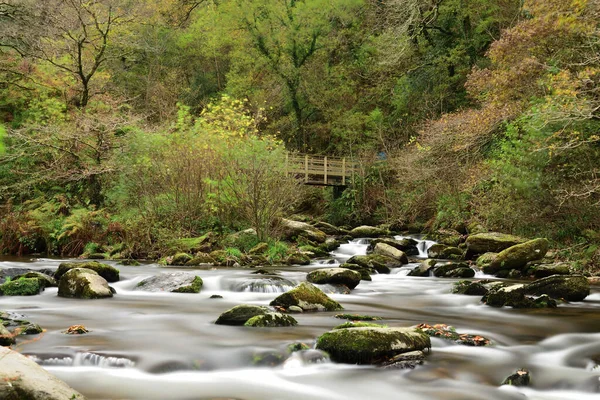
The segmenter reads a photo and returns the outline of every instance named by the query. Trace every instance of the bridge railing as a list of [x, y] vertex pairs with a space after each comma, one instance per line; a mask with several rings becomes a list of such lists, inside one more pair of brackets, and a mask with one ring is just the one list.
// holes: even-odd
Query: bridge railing
[[304, 183], [316, 185], [345, 185], [351, 182], [358, 170], [358, 164], [349, 158], [341, 157], [318, 156], [294, 153], [286, 153], [286, 173], [295, 175], [304, 180]]

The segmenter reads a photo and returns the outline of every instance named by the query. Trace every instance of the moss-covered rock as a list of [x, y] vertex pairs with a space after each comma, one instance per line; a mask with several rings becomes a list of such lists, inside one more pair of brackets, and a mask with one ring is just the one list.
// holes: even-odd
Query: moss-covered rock
[[489, 252], [499, 252], [512, 246], [525, 242], [527, 240], [516, 236], [495, 232], [491, 232], [487, 233], [479, 233], [468, 236], [466, 243], [468, 251], [472, 254], [483, 254]]
[[293, 253], [288, 256], [285, 261], [289, 265], [309, 265], [310, 263], [310, 258], [308, 255], [301, 253]]
[[267, 249], [268, 251], [269, 246], [268, 244], [264, 242], [261, 242], [259, 243], [250, 249], [248, 253], [251, 255], [260, 255], [266, 253]]
[[458, 344], [470, 346], [486, 346], [491, 344], [490, 340], [482, 336], [462, 333], [458, 333], [454, 327], [444, 324], [437, 324], [432, 326], [427, 324], [420, 324], [416, 327], [421, 330], [430, 337], [438, 337], [443, 339], [452, 341]]
[[169, 258], [168, 259], [167, 261], [168, 265], [178, 266], [182, 266], [193, 259], [193, 258], [190, 254], [184, 253], [178, 253], [173, 256]]
[[322, 335], [317, 339], [316, 348], [327, 352], [335, 362], [355, 364], [382, 364], [398, 354], [431, 348], [430, 338], [417, 328], [381, 328], [363, 327], [361, 328], [351, 328], [332, 330]]
[[437, 260], [429, 259], [423, 261], [409, 272], [408, 276], [418, 276], [423, 277], [430, 276], [430, 275], [433, 271], [433, 270], [437, 263]]
[[494, 274], [501, 270], [522, 269], [525, 267], [528, 262], [541, 259], [543, 258], [548, 250], [549, 243], [547, 239], [539, 238], [524, 243], [515, 245], [503, 250], [492, 260], [488, 266], [484, 268], [484, 272]]
[[166, 244], [170, 251], [170, 254], [179, 253], [183, 253], [194, 254], [198, 252], [210, 252], [213, 246], [217, 239], [216, 234], [209, 232], [203, 236], [197, 237], [175, 239], [170, 241]]
[[462, 235], [458, 231], [451, 229], [440, 229], [431, 234], [427, 235], [427, 238], [434, 240], [441, 244], [451, 247], [457, 247], [461, 243], [462, 239]]
[[365, 268], [359, 265], [355, 264], [347, 263], [345, 263], [340, 265], [339, 264], [339, 268], [349, 269], [350, 270], [358, 272], [361, 276], [361, 280], [372, 281], [371, 275], [369, 274], [377, 272], [373, 269], [369, 268]]
[[373, 269], [379, 273], [390, 273], [392, 268], [398, 268], [402, 266], [402, 262], [391, 257], [386, 256], [378, 254], [371, 254], [367, 255], [360, 255], [351, 257], [346, 263], [352, 264], [356, 264], [364, 268]]
[[392, 246], [385, 243], [377, 243], [374, 248], [373, 254], [386, 256], [394, 259], [404, 264], [408, 264], [408, 258], [406, 254], [402, 251]]
[[353, 229], [348, 233], [354, 238], [377, 238], [377, 237], [389, 235], [390, 233], [389, 231], [378, 227], [362, 225]]
[[303, 237], [308, 239], [317, 243], [322, 243], [326, 241], [327, 236], [324, 232], [313, 226], [307, 223], [296, 221], [291, 220], [283, 218], [280, 222], [280, 226], [282, 233], [283, 239], [293, 240], [299, 237]]
[[513, 374], [507, 377], [502, 383], [502, 385], [523, 386], [529, 386], [531, 378], [529, 370], [523, 369], [519, 369]]
[[457, 262], [450, 262], [443, 264], [437, 263], [433, 271], [434, 276], [439, 277], [454, 278], [469, 278], [475, 276], [475, 271], [470, 268], [467, 263]]
[[72, 269], [78, 268], [79, 269], [85, 269], [94, 271], [108, 282], [115, 282], [119, 281], [119, 270], [109, 265], [97, 262], [98, 261], [91, 261], [89, 262], [69, 262], [61, 263], [58, 268], [54, 276], [57, 281], [60, 281], [61, 277], [67, 272]]
[[303, 245], [298, 248], [302, 254], [304, 254], [310, 257], [325, 257], [329, 256], [329, 252], [328, 251], [321, 248], [310, 245]]
[[554, 275], [569, 275], [571, 272], [571, 267], [569, 263], [563, 263], [545, 264], [539, 264], [531, 265], [527, 268], [526, 275], [533, 275], [536, 279], [540, 279], [546, 277]]
[[286, 314], [272, 312], [252, 317], [245, 322], [244, 326], [251, 327], [279, 327], [294, 326], [298, 324], [297, 320], [291, 316]]
[[338, 303], [330, 298], [318, 288], [312, 284], [307, 282], [303, 282], [295, 288], [275, 298], [270, 304], [272, 306], [278, 306], [286, 309], [292, 306], [298, 306], [304, 311], [321, 310], [332, 311], [341, 310], [344, 308]]
[[457, 260], [462, 259], [463, 255], [463, 251], [456, 247], [449, 246], [442, 244], [437, 243], [431, 246], [428, 250], [428, 257], [438, 259], [448, 259]]
[[578, 275], [567, 276], [561, 275], [555, 275], [537, 280], [529, 284], [524, 287], [524, 292], [530, 295], [541, 295], [545, 294], [553, 298], [560, 299], [564, 299], [568, 301], [581, 301], [590, 294], [590, 287], [589, 282], [586, 277]]
[[481, 255], [476, 259], [476, 263], [477, 267], [483, 270], [485, 268], [494, 260], [498, 253], [490, 252], [488, 252]]
[[207, 253], [197, 253], [193, 258], [186, 262], [185, 266], [196, 266], [208, 264], [214, 264], [215, 260]]
[[337, 314], [333, 317], [340, 319], [344, 319], [352, 321], [370, 321], [381, 320], [382, 318], [380, 317], [367, 315], [351, 314]]
[[191, 272], [171, 272], [169, 273], [164, 273], [144, 279], [137, 284], [134, 290], [154, 292], [192, 293], [199, 293], [203, 285], [201, 277]]
[[307, 275], [307, 280], [312, 283], [321, 284], [341, 284], [346, 286], [350, 289], [354, 289], [360, 282], [361, 278], [361, 273], [344, 268], [325, 268], [312, 271]]
[[417, 241], [411, 238], [396, 239], [386, 238], [378, 238], [371, 241], [367, 249], [368, 253], [373, 251], [375, 247], [378, 243], [383, 243], [387, 245], [391, 246], [403, 252], [408, 256], [419, 255], [419, 251], [417, 247], [418, 243]]
[[388, 326], [384, 325], [370, 322], [358, 321], [348, 321], [333, 328], [333, 330], [340, 329], [352, 328], [365, 327], [381, 328], [385, 328]]
[[319, 245], [319, 248], [324, 251], [328, 252], [328, 253], [335, 250], [340, 247], [341, 243], [340, 241], [334, 238], [327, 238], [325, 242]]
[[483, 296], [487, 294], [488, 290], [482, 283], [474, 281], [459, 281], [454, 284], [452, 291], [452, 293], [456, 294], [460, 294], [476, 296]]
[[425, 353], [421, 351], [414, 351], [396, 355], [381, 365], [385, 369], [398, 369], [402, 370], [409, 369], [414, 369], [418, 366], [423, 364], [425, 359]]
[[30, 296], [39, 294], [44, 287], [40, 280], [36, 278], [18, 278], [20, 279], [13, 280], [6, 282], [0, 286], [0, 294], [7, 296]]
[[221, 314], [215, 322], [215, 324], [224, 325], [229, 325], [240, 326], [245, 324], [251, 318], [256, 316], [268, 314], [274, 311], [268, 307], [251, 305], [242, 304], [234, 307], [228, 310]]
[[89, 299], [108, 298], [113, 296], [113, 293], [109, 287], [106, 279], [101, 276], [95, 271], [84, 268], [71, 268], [60, 277], [58, 288], [58, 297]]
[[224, 250], [215, 250], [211, 252], [210, 251], [209, 255], [213, 260], [213, 265], [226, 266], [232, 266], [239, 261], [237, 258], [229, 254]]
[[40, 272], [34, 271], [27, 272], [29, 273], [16, 276], [13, 280], [17, 280], [23, 278], [34, 278], [39, 280], [43, 288], [50, 287], [57, 287], [57, 281], [52, 277], [46, 274]]

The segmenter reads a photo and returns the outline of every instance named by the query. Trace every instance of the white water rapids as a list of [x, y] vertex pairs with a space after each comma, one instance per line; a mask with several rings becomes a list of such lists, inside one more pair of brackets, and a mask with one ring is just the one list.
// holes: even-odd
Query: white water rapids
[[[373, 282], [362, 281], [350, 294], [330, 294], [346, 308], [344, 312], [380, 316], [387, 326], [410, 326], [420, 323], [453, 325], [460, 332], [482, 335], [492, 340], [493, 346], [484, 348], [459, 345], [436, 338], [432, 339], [433, 348], [424, 365], [412, 370], [387, 370], [366, 366], [334, 364], [314, 350], [294, 354], [287, 361], [284, 350], [289, 343], [302, 342], [312, 346], [318, 336], [345, 321], [334, 318], [335, 312], [306, 313], [294, 316], [300, 324], [296, 327], [274, 328], [254, 328], [215, 325], [214, 321], [224, 311], [238, 304], [266, 305], [278, 295], [301, 281], [313, 269], [334, 266], [356, 254], [365, 254], [369, 240], [362, 239], [343, 245], [331, 254], [335, 260], [316, 261], [308, 266], [278, 268], [279, 276], [252, 275], [252, 269], [197, 269], [205, 284], [200, 294], [133, 292], [136, 284], [143, 279], [167, 270], [191, 270], [184, 268], [162, 268], [155, 264], [132, 267], [119, 266], [122, 281], [111, 285], [118, 291], [113, 299], [83, 300], [58, 298], [56, 288], [46, 289], [41, 295], [28, 297], [0, 297], [0, 310], [15, 312], [46, 330], [37, 341], [22, 335], [16, 349], [29, 356], [92, 400], [109, 399], [151, 400], [234, 399], [252, 400], [285, 399], [404, 399], [477, 400], [486, 399], [575, 400], [600, 399], [600, 371], [596, 366], [600, 359], [600, 290], [596, 287], [584, 302], [560, 305], [558, 309], [525, 310], [495, 309], [481, 304], [478, 297], [449, 294], [455, 279], [409, 277], [405, 274], [414, 264], [393, 271], [388, 275], [373, 275]], [[530, 388], [500, 387], [502, 380], [520, 367], [531, 370], [532, 382]], [[18, 260], [0, 262], [0, 268], [56, 268], [60, 260], [41, 259], [32, 261]], [[75, 323], [85, 325], [91, 332], [85, 335], [66, 335], [61, 332]], [[260, 362], [273, 354], [280, 359], [273, 364]], [[421, 256], [431, 243], [422, 243]], [[222, 299], [210, 299], [210, 295], [222, 295]]]

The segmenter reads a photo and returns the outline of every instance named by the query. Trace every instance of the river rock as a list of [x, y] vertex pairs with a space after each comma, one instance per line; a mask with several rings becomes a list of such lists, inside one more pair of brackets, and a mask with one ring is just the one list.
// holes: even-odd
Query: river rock
[[398, 354], [429, 349], [431, 345], [429, 336], [415, 328], [383, 328], [361, 327], [332, 330], [322, 335], [317, 339], [316, 348], [327, 352], [333, 361], [337, 362], [355, 364], [380, 364], [390, 360]]
[[490, 340], [482, 336], [462, 333], [458, 333], [454, 327], [444, 324], [436, 324], [432, 326], [427, 324], [420, 324], [416, 327], [421, 330], [430, 337], [439, 337], [439, 338], [452, 341], [458, 344], [470, 346], [487, 346], [491, 344]]
[[462, 242], [462, 237], [461, 233], [453, 229], [440, 229], [432, 234], [428, 235], [428, 237], [436, 241], [441, 244], [451, 247], [456, 247]]
[[475, 276], [475, 271], [468, 266], [468, 264], [459, 262], [450, 262], [443, 264], [436, 264], [436, 265], [433, 271], [434, 276], [439, 277], [445, 277], [449, 278], [453, 277], [458, 278], [469, 278]]
[[376, 254], [385, 256], [390, 257], [401, 262], [403, 264], [408, 264], [408, 258], [406, 254], [402, 251], [392, 246], [385, 243], [377, 243], [374, 248], [373, 253]]
[[519, 369], [513, 374], [507, 377], [502, 383], [502, 385], [523, 386], [529, 386], [530, 382], [530, 374], [528, 370], [524, 369]]
[[339, 265], [339, 268], [349, 269], [350, 270], [355, 271], [361, 274], [361, 280], [372, 281], [371, 275], [369, 274], [374, 273], [378, 273], [374, 269], [362, 267], [362, 266], [355, 264], [348, 263], [344, 263], [344, 264]]
[[534, 297], [526, 296], [526, 284], [514, 284], [496, 283], [490, 287], [489, 292], [481, 299], [488, 305], [494, 307], [501, 307], [508, 306], [514, 308], [556, 308], [557, 304], [555, 300], [545, 295]]
[[107, 281], [95, 271], [83, 268], [72, 268], [61, 276], [58, 287], [58, 296], [70, 298], [92, 299], [112, 297], [113, 293], [108, 285]]
[[185, 263], [185, 266], [196, 266], [208, 264], [214, 264], [215, 260], [207, 253], [198, 252], [192, 259], [191, 259]]
[[484, 272], [492, 274], [496, 273], [501, 270], [521, 269], [525, 267], [528, 262], [541, 259], [543, 258], [548, 250], [549, 243], [547, 239], [539, 238], [512, 246], [502, 251], [492, 260], [488, 266], [484, 268]]
[[533, 282], [525, 286], [524, 292], [531, 295], [540, 295], [545, 294], [553, 298], [560, 299], [564, 299], [568, 301], [581, 301], [590, 294], [590, 287], [588, 279], [586, 277], [579, 275], [566, 276], [562, 275], [553, 275]]
[[60, 281], [61, 277], [67, 272], [75, 268], [91, 270], [94, 271], [108, 282], [115, 282], [119, 281], [119, 270], [109, 265], [100, 263], [96, 261], [91, 261], [89, 262], [69, 262], [61, 263], [58, 268], [54, 276], [57, 281]]
[[56, 279], [46, 274], [39, 272], [35, 271], [31, 271], [24, 274], [15, 277], [14, 279], [17, 280], [21, 278], [34, 278], [39, 280], [43, 288], [48, 287], [57, 287], [57, 283]]
[[286, 258], [286, 263], [289, 265], [309, 265], [310, 263], [310, 258], [308, 255], [301, 253], [297, 252], [290, 255]]
[[279, 327], [294, 326], [298, 324], [297, 320], [291, 316], [286, 314], [270, 312], [272, 313], [268, 313], [259, 315], [252, 317], [245, 322], [244, 326], [251, 327]]
[[378, 227], [369, 226], [363, 225], [353, 229], [348, 233], [354, 238], [374, 238], [389, 235], [389, 231]]
[[455, 283], [451, 293], [478, 296], [483, 296], [487, 294], [488, 290], [482, 283], [475, 281], [460, 281]]
[[448, 246], [440, 243], [432, 245], [427, 252], [429, 258], [442, 259], [451, 259], [455, 260], [462, 259], [463, 255], [463, 251], [457, 247]]
[[571, 271], [570, 264], [562, 262], [564, 263], [544, 264], [538, 264], [529, 266], [527, 270], [527, 275], [533, 275], [536, 279], [540, 279], [546, 277], [554, 275], [569, 275]]
[[467, 248], [469, 253], [474, 254], [483, 254], [489, 252], [499, 252], [512, 246], [525, 242], [526, 240], [516, 236], [494, 232], [490, 232], [488, 233], [480, 233], [468, 236], [466, 243]]
[[282, 232], [282, 236], [286, 239], [293, 240], [299, 237], [303, 237], [315, 242], [320, 243], [325, 242], [327, 236], [324, 232], [313, 226], [307, 223], [282, 218], [280, 222], [280, 227]]
[[171, 272], [169, 273], [163, 273], [140, 281], [136, 286], [134, 290], [139, 290], [153, 292], [193, 293], [199, 293], [203, 285], [202, 278], [191, 272]]
[[385, 369], [413, 369], [420, 365], [424, 364], [425, 353], [421, 351], [411, 351], [413, 352], [402, 353], [397, 355], [393, 357], [381, 366]]
[[215, 322], [215, 324], [224, 325], [230, 325], [239, 326], [244, 325], [247, 321], [253, 317], [260, 315], [265, 315], [274, 311], [268, 307], [251, 305], [242, 304], [234, 307], [228, 310], [221, 314]]
[[310, 258], [319, 257], [325, 257], [329, 256], [329, 251], [326, 250], [319, 247], [317, 247], [310, 245], [303, 245], [298, 248], [302, 254], [309, 256]]
[[182, 266], [193, 259], [193, 258], [190, 254], [184, 253], [177, 253], [171, 257], [167, 257], [167, 264], [169, 265], [178, 266]]
[[419, 251], [417, 247], [418, 243], [417, 241], [411, 238], [396, 239], [384, 238], [379, 238], [371, 241], [367, 248], [367, 253], [373, 252], [375, 246], [379, 243], [383, 243], [393, 247], [404, 252], [408, 256], [419, 255]]
[[476, 265], [481, 269], [483, 269], [487, 267], [494, 260], [498, 253], [492, 252], [488, 252], [479, 256], [476, 260]]
[[430, 274], [433, 269], [437, 263], [437, 260], [429, 259], [423, 261], [409, 272], [408, 276], [416, 276], [425, 277], [430, 276]]
[[341, 310], [344, 308], [338, 303], [330, 298], [318, 288], [312, 284], [307, 282], [303, 282], [295, 288], [287, 292], [282, 294], [273, 300], [270, 304], [272, 306], [278, 306], [286, 309], [292, 306], [298, 306], [304, 311], [323, 310], [330, 311]]
[[3, 283], [0, 287], [0, 295], [11, 296], [30, 296], [39, 294], [44, 287], [40, 280], [36, 278], [21, 278], [19, 279], [13, 280]]
[[322, 269], [318, 269], [311, 272], [307, 275], [308, 282], [319, 284], [341, 284], [346, 286], [350, 289], [354, 289], [360, 282], [361, 278], [361, 273], [345, 268], [326, 268]]
[[53, 376], [35, 362], [20, 354], [7, 348], [0, 348], [0, 358], [1, 362], [0, 375], [0, 399], [9, 400], [86, 400], [81, 394]]
[[402, 262], [391, 257], [386, 256], [378, 254], [371, 254], [369, 255], [364, 255], [354, 256], [349, 259], [347, 263], [360, 265], [365, 268], [375, 269], [378, 273], [390, 273], [392, 268], [400, 268], [403, 264]]

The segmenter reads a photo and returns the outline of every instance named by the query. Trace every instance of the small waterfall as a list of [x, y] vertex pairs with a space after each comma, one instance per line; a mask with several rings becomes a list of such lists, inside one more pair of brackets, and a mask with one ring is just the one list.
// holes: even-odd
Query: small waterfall
[[231, 290], [235, 292], [273, 293], [283, 293], [294, 288], [296, 285], [292, 282], [283, 278], [273, 277], [268, 277], [266, 278], [262, 278], [246, 279], [242, 281], [234, 282], [231, 285]]
[[418, 258], [428, 258], [428, 254], [427, 253], [429, 248], [435, 244], [436, 244], [436, 242], [431, 240], [423, 240], [418, 238], [406, 236], [394, 236], [394, 239], [399, 240], [406, 239], [408, 238], [417, 241], [417, 245], [416, 245], [419, 252]]
[[283, 369], [292, 369], [305, 367], [309, 365], [317, 364], [321, 364], [331, 362], [327, 354], [319, 350], [312, 350], [305, 350], [297, 351], [291, 354], [289, 358], [285, 361], [283, 365]]
[[103, 368], [131, 368], [135, 367], [135, 362], [130, 359], [121, 357], [106, 356], [94, 353], [86, 352], [76, 353], [74, 358], [70, 356], [59, 357], [53, 357], [43, 358], [37, 355], [29, 355], [28, 358], [43, 366], [91, 366]]
[[359, 239], [354, 239], [348, 243], [342, 244], [335, 250], [330, 254], [335, 258], [344, 261], [355, 255], [367, 255], [367, 249], [371, 239], [365, 238], [361, 238]]

